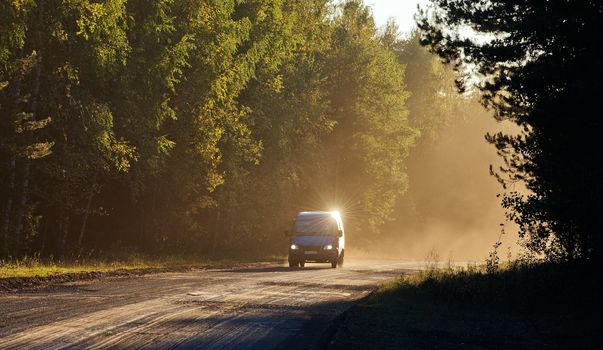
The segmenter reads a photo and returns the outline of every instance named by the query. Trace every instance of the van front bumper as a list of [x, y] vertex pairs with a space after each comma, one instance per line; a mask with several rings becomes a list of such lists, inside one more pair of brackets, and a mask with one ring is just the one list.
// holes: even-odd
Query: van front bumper
[[289, 261], [298, 261], [321, 262], [330, 262], [338, 259], [339, 255], [339, 249], [336, 248], [328, 250], [322, 249], [322, 246], [319, 250], [313, 247], [299, 247], [299, 249], [289, 249]]

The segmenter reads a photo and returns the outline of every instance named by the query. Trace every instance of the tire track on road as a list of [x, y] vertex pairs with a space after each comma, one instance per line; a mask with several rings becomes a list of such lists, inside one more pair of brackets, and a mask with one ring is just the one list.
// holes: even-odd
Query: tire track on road
[[[291, 270], [280, 266], [267, 266], [257, 269], [208, 270], [185, 273], [166, 273], [116, 281], [106, 280], [81, 283], [73, 287], [73, 293], [65, 293], [70, 288], [59, 288], [59, 293], [45, 292], [0, 296], [0, 306], [12, 306], [5, 319], [15, 322], [0, 329], [0, 349], [18, 349], [26, 345], [32, 349], [85, 348], [181, 348], [228, 349], [237, 348], [264, 349], [303, 344], [309, 349], [320, 337], [321, 329], [325, 328], [331, 320], [384, 281], [408, 270], [413, 265], [391, 262], [364, 262], [341, 269], [321, 269], [311, 268]], [[24, 329], [23, 323], [34, 319], [31, 326]], [[63, 309], [59, 303], [67, 303]]]

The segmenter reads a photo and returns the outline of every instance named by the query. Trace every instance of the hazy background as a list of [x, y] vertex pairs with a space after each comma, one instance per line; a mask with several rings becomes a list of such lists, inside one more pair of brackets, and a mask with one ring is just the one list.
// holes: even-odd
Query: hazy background
[[462, 117], [448, 127], [443, 129], [436, 141], [425, 143], [413, 150], [408, 161], [409, 187], [408, 191], [398, 202], [396, 209], [392, 215], [396, 219], [383, 230], [382, 246], [375, 249], [389, 255], [417, 259], [422, 259], [433, 250], [439, 253], [441, 259], [468, 260], [483, 260], [491, 250], [493, 243], [498, 240], [501, 230], [500, 224], [505, 224], [506, 233], [502, 238], [503, 243], [499, 249], [501, 258], [505, 259], [509, 251], [515, 256], [519, 249], [517, 242], [517, 231], [515, 225], [505, 221], [504, 212], [496, 195], [502, 192], [502, 188], [495, 178], [490, 175], [489, 168], [491, 164], [496, 166], [501, 163], [494, 147], [487, 143], [484, 138], [485, 133], [502, 130], [513, 131], [512, 125], [498, 123], [485, 111], [476, 106], [476, 113]]
[[424, 4], [425, 0], [369, 0], [365, 3], [372, 8], [375, 20], [378, 25], [384, 25], [390, 17], [395, 20], [402, 32], [408, 32], [414, 28], [415, 28], [414, 16], [418, 4]]
[[[499, 166], [500, 160], [494, 147], [486, 142], [484, 134], [502, 131], [510, 132], [514, 130], [513, 125], [497, 123], [490, 113], [476, 102], [463, 111], [464, 115], [448, 116], [448, 125], [440, 129], [437, 136], [421, 140], [418, 146], [412, 150], [407, 163], [409, 179], [408, 191], [398, 201], [390, 223], [383, 229], [381, 238], [374, 247], [366, 248], [366, 252], [421, 260], [433, 252], [437, 252], [442, 260], [450, 258], [457, 260], [483, 260], [492, 249], [492, 245], [499, 239], [503, 223], [506, 233], [502, 237], [503, 244], [497, 249], [504, 260], [509, 252], [514, 256], [519, 252], [517, 230], [514, 224], [506, 222], [504, 212], [497, 195], [503, 191], [502, 187], [490, 173], [490, 165]], [[371, 7], [377, 25], [383, 27], [392, 18], [404, 36], [416, 28], [414, 17], [418, 5], [426, 2], [421, 0], [373, 0], [365, 2]]]

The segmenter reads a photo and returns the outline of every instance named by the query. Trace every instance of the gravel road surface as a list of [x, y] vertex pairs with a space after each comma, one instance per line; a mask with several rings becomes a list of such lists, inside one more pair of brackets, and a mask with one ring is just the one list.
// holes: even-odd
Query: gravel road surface
[[164, 349], [317, 349], [323, 348], [329, 326], [335, 318], [386, 280], [420, 269], [417, 263], [390, 261], [346, 261], [345, 267], [332, 270], [328, 264], [308, 264], [304, 269], [290, 269], [283, 265], [265, 264], [239, 269], [221, 269], [174, 273], [161, 273], [131, 278], [109, 278], [91, 281], [50, 285], [35, 291], [0, 293], [0, 349], [57, 349], [61, 348]]

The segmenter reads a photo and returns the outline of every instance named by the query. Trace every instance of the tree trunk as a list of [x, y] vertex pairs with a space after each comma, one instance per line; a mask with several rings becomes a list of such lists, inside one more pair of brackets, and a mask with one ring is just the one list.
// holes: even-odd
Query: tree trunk
[[235, 233], [235, 221], [234, 219], [235, 215], [232, 215], [232, 210], [229, 210], [229, 213], [227, 221], [229, 227], [228, 232], [228, 239], [229, 245], [233, 243], [236, 244]]
[[149, 219], [150, 217], [153, 232], [152, 233], [154, 246], [159, 247], [159, 249], [162, 249], [162, 241], [160, 237], [160, 231], [161, 227], [157, 224], [159, 224], [157, 216], [157, 209], [156, 211], [157, 205], [157, 179], [154, 175], [152, 181], [151, 203], [150, 214]]
[[23, 179], [19, 204], [19, 208], [16, 217], [16, 222], [14, 235], [15, 249], [20, 255], [21, 249], [22, 238], [23, 228], [23, 224], [24, 220], [25, 210], [29, 196], [29, 179], [30, 175], [31, 161], [29, 158], [25, 158], [23, 166], [23, 174], [22, 172]]
[[220, 202], [217, 207], [216, 210], [215, 225], [213, 238], [212, 247], [212, 253], [215, 254], [218, 246], [218, 241], [220, 234], [220, 219], [221, 213]]
[[141, 204], [140, 220], [139, 235], [139, 241], [142, 247], [145, 235], [145, 206], [143, 201]]
[[8, 168], [9, 172], [8, 186], [7, 191], [7, 199], [2, 225], [2, 250], [0, 254], [5, 257], [9, 255], [9, 245], [8, 241], [9, 237], [10, 222], [10, 218], [12, 210], [13, 199], [15, 183], [15, 177], [16, 155], [12, 153]]
[[90, 195], [89, 195], [84, 214], [82, 221], [82, 225], [81, 226], [77, 244], [78, 248], [78, 253], [80, 253], [81, 255], [82, 250], [82, 246], [83, 240], [85, 233], [87, 221], [89, 216], [90, 210], [91, 205], [94, 194], [94, 191], [91, 191]]
[[66, 215], [63, 220], [62, 231], [60, 234], [61, 236], [60, 252], [64, 257], [66, 250], [66, 246], [67, 240], [69, 233], [70, 216]]
[[[5, 257], [9, 255], [9, 242], [10, 222], [13, 204], [13, 198], [15, 194], [16, 160], [16, 150], [13, 149], [10, 160], [8, 163], [8, 170], [9, 174], [8, 178], [7, 199], [2, 224], [2, 250], [0, 251], [0, 255]], [[15, 85], [14, 84], [13, 100], [18, 101], [21, 95], [21, 89], [22, 79], [18, 79]], [[18, 59], [23, 59], [24, 48], [20, 48], [18, 56]]]
[[[18, 252], [20, 250], [21, 240], [25, 210], [29, 196], [30, 185], [29, 183], [31, 163], [30, 156], [26, 155], [23, 166], [23, 178], [19, 208], [16, 216], [15, 235], [15, 248]], [[37, 107], [39, 95], [40, 81], [42, 70], [41, 58], [38, 59], [33, 87], [32, 98], [30, 108], [32, 115], [34, 122], [37, 118]]]
[[40, 256], [44, 256], [47, 243], [48, 232], [49, 228], [49, 221], [48, 216], [43, 216], [42, 219], [43, 225], [42, 223], [41, 240], [41, 245], [39, 249], [39, 254]]

